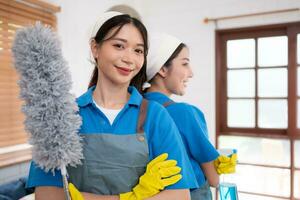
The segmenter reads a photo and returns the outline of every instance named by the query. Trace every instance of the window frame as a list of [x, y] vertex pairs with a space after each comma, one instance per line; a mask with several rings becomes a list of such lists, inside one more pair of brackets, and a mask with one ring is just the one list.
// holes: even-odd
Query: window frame
[[[290, 142], [290, 150], [291, 162], [289, 168], [291, 172], [291, 195], [290, 199], [295, 200], [294, 193], [295, 195], [294, 185], [295, 170], [300, 170], [300, 169], [295, 167], [295, 162], [294, 157], [295, 151], [294, 146], [295, 141], [300, 139], [300, 128], [297, 127], [297, 101], [300, 97], [297, 94], [297, 69], [300, 64], [297, 63], [297, 34], [300, 34], [300, 22], [289, 23], [270, 25], [234, 29], [216, 30], [215, 34], [216, 44], [216, 123], [216, 145], [218, 148], [218, 138], [223, 135], [232, 136], [244, 136], [270, 138], [275, 138], [288, 139]], [[257, 73], [258, 69], [257, 64], [257, 40], [255, 40], [256, 46], [255, 54], [256, 54], [255, 60], [256, 65], [254, 69], [255, 71], [255, 108], [255, 128], [236, 128], [227, 126], [227, 68], [226, 63], [227, 59], [226, 44], [228, 40], [235, 39], [243, 39], [265, 37], [270, 37], [273, 36], [288, 36], [288, 64], [287, 68], [288, 70], [287, 79], [288, 83], [287, 108], [288, 121], [286, 129], [257, 128], [258, 112], [258, 99], [265, 99], [263, 98], [258, 98], [257, 93]], [[282, 168], [277, 166], [267, 165], [259, 165], [248, 163], [238, 163], [244, 165], [260, 166]], [[256, 194], [245, 191], [241, 191], [242, 193], [249, 194]], [[273, 196], [271, 195], [257, 194], [265, 196]]]

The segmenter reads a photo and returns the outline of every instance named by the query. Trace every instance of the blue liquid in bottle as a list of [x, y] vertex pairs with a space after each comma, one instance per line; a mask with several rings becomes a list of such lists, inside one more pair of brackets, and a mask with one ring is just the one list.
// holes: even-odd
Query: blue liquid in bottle
[[238, 197], [237, 188], [236, 184], [232, 183], [228, 183], [224, 182], [219, 184], [219, 189], [220, 199], [223, 200], [238, 200]]

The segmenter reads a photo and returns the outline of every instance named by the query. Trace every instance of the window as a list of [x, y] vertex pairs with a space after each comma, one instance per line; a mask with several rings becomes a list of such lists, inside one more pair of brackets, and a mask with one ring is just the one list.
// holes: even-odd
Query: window
[[217, 100], [217, 120], [216, 124], [218, 148], [237, 148], [239, 162], [236, 174], [230, 176], [226, 179], [237, 183], [240, 196], [244, 199], [285, 199], [300, 200], [300, 91], [300, 23], [291, 23], [278, 25], [227, 30], [218, 30], [216, 43], [217, 53], [217, 68], [216, 72]]
[[12, 43], [16, 30], [21, 27], [35, 23], [35, 21], [40, 21], [53, 27], [56, 27], [56, 19], [54, 12], [59, 11], [59, 8], [40, 1], [24, 0], [25, 1], [5, 0], [0, 0], [0, 81], [0, 166], [8, 165], [18, 162], [20, 162], [31, 159], [29, 145], [26, 145], [27, 141], [27, 136], [25, 132], [23, 124], [24, 118], [23, 114], [21, 112], [21, 107], [22, 103], [19, 98], [19, 89], [17, 84], [18, 76], [12, 65], [13, 64], [11, 50]]

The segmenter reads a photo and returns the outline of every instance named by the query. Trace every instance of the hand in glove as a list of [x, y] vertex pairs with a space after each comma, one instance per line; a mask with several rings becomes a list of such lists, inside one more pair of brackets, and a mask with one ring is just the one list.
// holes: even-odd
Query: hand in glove
[[238, 154], [234, 153], [233, 154], [229, 156], [221, 155], [214, 161], [215, 168], [218, 174], [225, 174], [234, 173], [236, 168], [237, 160], [237, 155]]
[[120, 200], [142, 200], [150, 197], [158, 193], [162, 190], [167, 186], [172, 185], [179, 181], [183, 177], [179, 173], [181, 170], [181, 168], [177, 166], [177, 160], [166, 160], [169, 154], [164, 153], [154, 159], [150, 162], [149, 162], [147, 166], [146, 171], [139, 179], [139, 183], [135, 186], [131, 192], [124, 193], [120, 194]]
[[[152, 196], [158, 193], [162, 190], [167, 186], [174, 184], [179, 181], [182, 177], [180, 174], [181, 168], [177, 166], [177, 161], [173, 160], [166, 160], [169, 154], [164, 153], [154, 159], [148, 163], [145, 174], [140, 177], [139, 182], [133, 189], [133, 191], [125, 193], [120, 194], [120, 200], [141, 200]], [[69, 183], [69, 190], [72, 200], [84, 200], [82, 195], [72, 183]]]
[[82, 195], [72, 183], [69, 183], [69, 190], [71, 197], [72, 200], [84, 200], [83, 196]]

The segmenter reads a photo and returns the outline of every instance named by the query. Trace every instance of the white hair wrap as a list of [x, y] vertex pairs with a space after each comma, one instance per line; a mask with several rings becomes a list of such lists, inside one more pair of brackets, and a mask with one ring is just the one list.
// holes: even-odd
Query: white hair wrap
[[151, 80], [157, 73], [165, 63], [170, 57], [176, 49], [182, 42], [177, 38], [173, 36], [169, 35], [165, 33], [152, 33], [154, 34], [150, 34], [149, 43], [149, 52], [147, 58], [147, 81]]
[[98, 31], [105, 22], [114, 17], [120, 15], [124, 15], [124, 14], [119, 12], [113, 11], [108, 11], [110, 12], [106, 12], [99, 17], [97, 21], [93, 27], [92, 32], [91, 30], [91, 35], [90, 35], [92, 38], [95, 37]]
[[[90, 39], [94, 39], [94, 36], [95, 38], [98, 31], [105, 22], [114, 17], [120, 15], [124, 15], [124, 13], [113, 11], [109, 11], [104, 13], [98, 18], [98, 19], [95, 24], [90, 26], [88, 33], [89, 40]], [[93, 55], [90, 49], [89, 54], [89, 59], [93, 64], [94, 59]], [[91, 40], [89, 42], [90, 44]]]

